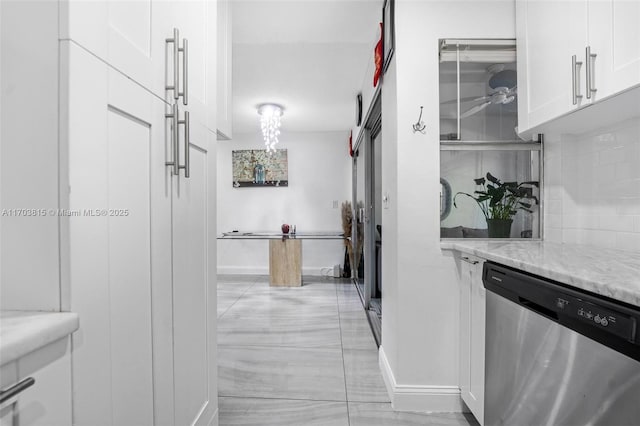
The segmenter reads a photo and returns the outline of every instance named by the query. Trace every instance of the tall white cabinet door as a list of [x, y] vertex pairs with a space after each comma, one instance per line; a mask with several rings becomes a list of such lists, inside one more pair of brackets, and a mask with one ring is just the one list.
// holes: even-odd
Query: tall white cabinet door
[[61, 104], [69, 107], [63, 112], [62, 153], [68, 150], [69, 171], [68, 188], [69, 267], [71, 286], [71, 309], [82, 317], [81, 328], [72, 336], [73, 360], [74, 423], [78, 425], [108, 424], [117, 425], [127, 424], [148, 425], [171, 423], [172, 379], [165, 376], [172, 370], [170, 336], [171, 318], [163, 315], [171, 310], [170, 187], [165, 165], [165, 103], [72, 42], [62, 42], [61, 47], [64, 80]]
[[[208, 247], [210, 215], [208, 197], [215, 196], [215, 188], [209, 188], [209, 174], [216, 171], [208, 167], [211, 163], [207, 145], [213, 133], [197, 122], [191, 122], [190, 165], [190, 177], [186, 179], [183, 173], [175, 180], [173, 206], [173, 292], [175, 423], [180, 425], [209, 423], [217, 408], [217, 390], [215, 386], [216, 365], [215, 360], [215, 322], [216, 316], [215, 293], [215, 277], [210, 277], [208, 267]], [[184, 147], [184, 138], [180, 142], [181, 157]]]
[[[516, 30], [517, 40], [519, 133], [566, 113], [585, 103], [584, 90], [585, 73], [584, 54], [587, 34], [587, 9], [586, 0], [572, 1], [550, 1], [516, 0]], [[579, 90], [583, 97], [577, 101], [577, 105], [573, 105], [572, 86], [572, 55], [576, 55], [577, 62], [584, 62], [575, 75], [579, 80]]]
[[161, 0], [62, 0], [60, 4], [60, 38], [72, 40], [140, 84], [164, 99], [165, 93], [165, 67], [167, 63], [166, 39], [172, 37], [172, 30], [175, 25], [176, 2]]
[[591, 53], [597, 55], [591, 59], [594, 71], [593, 76], [593, 84], [597, 91], [593, 94], [596, 100], [611, 95], [640, 84], [640, 25], [640, 2], [629, 0], [589, 0], [589, 37], [588, 44], [591, 48]]
[[194, 0], [180, 3], [180, 12], [183, 20], [181, 26], [181, 36], [188, 40], [188, 70], [187, 79], [188, 105], [184, 107], [182, 97], [179, 101], [181, 106], [189, 110], [193, 117], [208, 128], [215, 131], [216, 116], [215, 112], [216, 104], [215, 96], [216, 86], [216, 64], [217, 36], [216, 32], [217, 22], [217, 3], [205, 0]]

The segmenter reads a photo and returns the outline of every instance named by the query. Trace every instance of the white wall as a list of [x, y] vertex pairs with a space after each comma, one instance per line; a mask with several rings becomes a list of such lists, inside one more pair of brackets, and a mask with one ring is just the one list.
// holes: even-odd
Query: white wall
[[[299, 233], [307, 231], [341, 231], [340, 204], [351, 199], [351, 159], [348, 153], [348, 132], [292, 133], [283, 129], [278, 149], [288, 149], [288, 187], [257, 188], [253, 187], [232, 188], [231, 151], [242, 149], [263, 149], [262, 135], [258, 133], [235, 134], [233, 140], [218, 142], [218, 233], [235, 230], [246, 231], [280, 231], [281, 223], [295, 224]], [[218, 273], [229, 273], [268, 274], [268, 240], [218, 240]], [[304, 240], [303, 245], [303, 273], [311, 275], [321, 275], [321, 269], [344, 263], [344, 246], [341, 240], [328, 240], [318, 241]], [[333, 207], [333, 200], [338, 200], [338, 208]]]
[[559, 242], [585, 244], [640, 252], [640, 120], [635, 119], [616, 124], [599, 130], [580, 135], [568, 135], [547, 137], [545, 141], [545, 239]]
[[[458, 384], [458, 340], [459, 295], [455, 265], [450, 255], [440, 250], [439, 193], [439, 155], [438, 38], [515, 38], [514, 1], [423, 1], [396, 0], [396, 40], [394, 60], [383, 81], [383, 113], [383, 192], [389, 192], [389, 208], [383, 210], [383, 227], [385, 234], [383, 249], [383, 301], [381, 363], [395, 408], [401, 410], [454, 411], [462, 409]], [[420, 106], [424, 106], [423, 119], [427, 127], [425, 134], [413, 133], [411, 126], [418, 117]]]
[[2, 1], [0, 6], [1, 28], [1, 120], [1, 183], [0, 209], [44, 209], [45, 215], [21, 216], [3, 215], [0, 220], [1, 228], [0, 261], [2, 265], [0, 283], [0, 308], [5, 309], [61, 311], [59, 229], [58, 217], [48, 214], [49, 209], [59, 209], [58, 178], [58, 37], [58, 2], [44, 2]]

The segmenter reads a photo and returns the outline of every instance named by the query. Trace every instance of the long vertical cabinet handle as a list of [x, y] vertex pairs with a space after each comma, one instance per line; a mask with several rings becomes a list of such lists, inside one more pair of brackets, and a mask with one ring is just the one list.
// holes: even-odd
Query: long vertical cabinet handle
[[172, 121], [171, 142], [172, 149], [173, 153], [173, 160], [165, 163], [165, 165], [173, 167], [173, 175], [178, 175], [179, 171], [179, 146], [178, 148], [179, 131], [178, 127], [179, 121], [178, 112], [178, 108], [177, 104], [171, 104], [172, 112], [164, 116]]
[[591, 46], [587, 46], [585, 50], [586, 68], [586, 95], [587, 99], [591, 99], [593, 93], [597, 92], [597, 89], [595, 88], [594, 75], [595, 74], [593, 70], [595, 59], [597, 54], [591, 54]]
[[573, 105], [577, 105], [578, 101], [583, 96], [579, 92], [579, 74], [578, 69], [582, 64], [582, 62], [577, 61], [577, 56], [573, 54], [572, 59], [572, 91]]
[[178, 94], [183, 97], [183, 104], [186, 106], [188, 103], [188, 40], [185, 38], [183, 41], [183, 47], [178, 50], [183, 53], [183, 74], [182, 78], [183, 82], [183, 91]]
[[190, 178], [190, 116], [188, 111], [184, 111], [184, 120], [180, 120], [178, 124], [182, 124], [186, 127], [184, 128], [185, 148], [185, 164], [177, 166], [180, 169], [185, 169], [185, 178]]
[[167, 44], [173, 44], [173, 85], [166, 85], [166, 90], [172, 90], [174, 99], [177, 100], [179, 97], [179, 65], [178, 56], [180, 51], [179, 44], [179, 31], [176, 27], [173, 30], [173, 38], [168, 38], [165, 40]]

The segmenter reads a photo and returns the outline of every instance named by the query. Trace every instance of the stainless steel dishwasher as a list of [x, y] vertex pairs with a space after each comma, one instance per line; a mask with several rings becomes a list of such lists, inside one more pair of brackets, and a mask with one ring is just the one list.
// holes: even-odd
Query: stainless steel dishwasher
[[631, 426], [640, 424], [640, 308], [612, 300], [486, 261], [483, 272], [483, 281], [487, 291], [486, 301], [485, 425], [525, 426], [558, 425], [582, 425]]

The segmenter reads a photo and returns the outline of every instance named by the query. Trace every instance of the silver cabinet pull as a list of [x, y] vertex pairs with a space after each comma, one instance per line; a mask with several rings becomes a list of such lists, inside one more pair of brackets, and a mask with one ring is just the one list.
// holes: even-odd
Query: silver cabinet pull
[[580, 88], [579, 87], [579, 74], [578, 69], [582, 64], [582, 62], [577, 61], [577, 56], [573, 54], [572, 59], [572, 89], [573, 105], [577, 105], [578, 101], [583, 96], [579, 92]]
[[165, 118], [172, 120], [171, 143], [173, 155], [173, 160], [165, 162], [165, 166], [169, 166], [173, 167], [173, 175], [178, 175], [179, 171], [179, 149], [178, 145], [179, 133], [178, 124], [179, 126], [178, 108], [176, 104], [171, 104], [172, 112], [169, 114], [165, 114]]
[[469, 257], [464, 257], [464, 256], [460, 258], [462, 260], [473, 265], [475, 265], [479, 263], [479, 261], [470, 259]]
[[178, 165], [178, 169], [185, 169], [185, 178], [190, 178], [190, 117], [189, 112], [185, 110], [184, 115], [184, 120], [180, 120], [178, 123], [184, 125], [185, 151], [185, 165]]
[[[173, 38], [168, 38], [165, 40], [167, 44], [173, 44], [173, 85], [166, 85], [164, 89], [173, 91], [173, 99], [178, 100], [180, 96], [182, 96], [184, 105], [188, 105], [188, 40], [184, 39], [181, 47], [180, 48], [179, 30], [174, 27], [173, 34]], [[183, 56], [183, 63], [182, 70], [183, 74], [182, 83], [183, 90], [180, 92], [180, 70], [179, 55], [181, 52]]]
[[178, 94], [183, 97], [183, 104], [186, 106], [188, 103], [188, 40], [184, 38], [183, 43], [183, 47], [179, 49], [183, 54], [183, 91]]
[[594, 74], [594, 64], [597, 54], [591, 54], [591, 47], [587, 46], [585, 50], [586, 68], [586, 98], [591, 99], [593, 93], [597, 92], [597, 89], [595, 87]]
[[165, 90], [173, 90], [174, 98], [176, 101], [179, 97], [179, 91], [178, 87], [179, 83], [179, 64], [178, 57], [180, 49], [179, 48], [179, 30], [176, 28], [174, 28], [173, 33], [173, 38], [167, 38], [166, 41], [167, 44], [173, 44], [173, 85], [167, 85]]
[[15, 385], [5, 390], [0, 390], [0, 404], [19, 394], [28, 388], [35, 384], [35, 380], [32, 376], [21, 381]]

